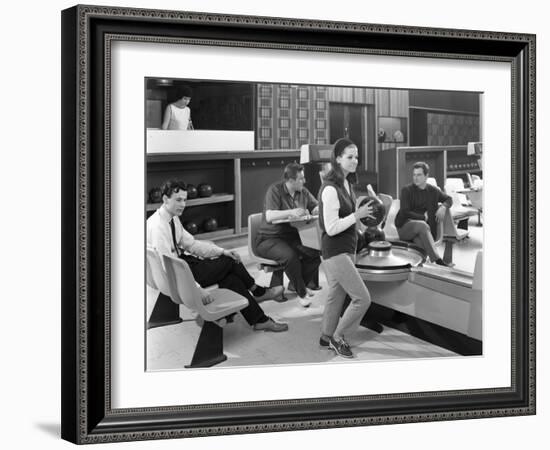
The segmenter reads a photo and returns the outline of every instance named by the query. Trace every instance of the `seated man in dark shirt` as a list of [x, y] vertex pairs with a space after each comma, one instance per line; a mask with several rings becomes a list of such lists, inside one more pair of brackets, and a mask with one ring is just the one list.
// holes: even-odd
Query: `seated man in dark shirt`
[[283, 180], [273, 184], [268, 188], [265, 199], [261, 225], [257, 237], [257, 252], [259, 256], [276, 261], [285, 267], [285, 272], [298, 295], [300, 304], [305, 307], [309, 306], [312, 302], [306, 297], [314, 295], [307, 287], [308, 283], [318, 278], [318, 269], [321, 261], [319, 251], [303, 246], [297, 229], [288, 223], [273, 224], [272, 221], [318, 213], [318, 203], [314, 196], [304, 186], [305, 182], [304, 169], [302, 165], [295, 163], [290, 163], [285, 167]]
[[426, 251], [431, 261], [441, 265], [447, 265], [439, 256], [435, 247], [434, 239], [436, 236], [437, 222], [444, 220], [446, 209], [452, 207], [452, 198], [444, 193], [437, 187], [427, 183], [429, 167], [425, 162], [418, 162], [413, 165], [413, 183], [402, 188], [400, 198], [400, 209], [395, 219], [395, 223], [400, 239], [412, 242]]

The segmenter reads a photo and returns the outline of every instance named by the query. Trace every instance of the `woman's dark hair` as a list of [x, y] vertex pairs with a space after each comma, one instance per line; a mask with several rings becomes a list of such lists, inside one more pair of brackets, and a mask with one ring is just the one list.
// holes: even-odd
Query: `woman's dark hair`
[[176, 90], [177, 99], [179, 100], [180, 99], [183, 97], [187, 97], [191, 98], [192, 96], [192, 90], [189, 86], [185, 85], [181, 85], [183, 86], [179, 86]]
[[[327, 175], [325, 176], [325, 180], [333, 182], [342, 187], [344, 183], [344, 174], [340, 166], [337, 162], [337, 157], [342, 156], [346, 148], [350, 146], [355, 146], [355, 144], [350, 140], [346, 138], [340, 138], [334, 143], [334, 147], [331, 156], [331, 169]], [[357, 184], [357, 177], [356, 173], [349, 173], [346, 178], [350, 184]]]
[[162, 195], [166, 195], [169, 199], [173, 194], [173, 193], [178, 192], [181, 190], [186, 191], [186, 186], [184, 182], [180, 180], [176, 179], [171, 179], [164, 182], [161, 187], [161, 191]]

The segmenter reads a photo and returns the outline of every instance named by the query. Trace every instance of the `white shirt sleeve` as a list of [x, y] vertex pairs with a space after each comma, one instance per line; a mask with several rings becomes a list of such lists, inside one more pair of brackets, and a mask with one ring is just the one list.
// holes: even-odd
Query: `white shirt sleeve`
[[177, 223], [177, 235], [179, 234], [178, 246], [184, 250], [194, 255], [205, 258], [210, 258], [223, 255], [224, 250], [222, 248], [210, 242], [197, 240], [186, 230], [185, 230], [181, 224]]
[[339, 214], [340, 204], [337, 192], [335, 188], [331, 186], [326, 186], [323, 191], [321, 199], [323, 204], [323, 218], [325, 229], [328, 235], [331, 236], [337, 235], [350, 227], [356, 225], [356, 219], [353, 213], [343, 218], [339, 218]]

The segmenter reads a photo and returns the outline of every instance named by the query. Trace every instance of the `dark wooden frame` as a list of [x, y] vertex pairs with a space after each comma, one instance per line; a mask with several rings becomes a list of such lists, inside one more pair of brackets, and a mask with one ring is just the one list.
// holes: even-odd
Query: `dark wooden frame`
[[[77, 6], [62, 12], [62, 367], [62, 437], [76, 443], [89, 443], [352, 426], [535, 414], [535, 35], [523, 34], [302, 20], [89, 6]], [[301, 399], [201, 406], [116, 410], [111, 408], [110, 391], [110, 99], [110, 43], [114, 40], [209, 43], [218, 45], [373, 54], [501, 61], [510, 62], [512, 69], [512, 213], [512, 291], [511, 387], [423, 393]]]

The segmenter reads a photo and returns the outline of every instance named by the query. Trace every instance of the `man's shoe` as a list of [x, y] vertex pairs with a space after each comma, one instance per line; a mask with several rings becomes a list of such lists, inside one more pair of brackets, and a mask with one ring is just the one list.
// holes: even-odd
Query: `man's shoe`
[[302, 307], [309, 307], [311, 304], [311, 300], [307, 298], [307, 296], [305, 297], [298, 297], [298, 301]]
[[339, 341], [331, 337], [329, 341], [329, 348], [334, 351], [336, 354], [345, 358], [353, 358], [354, 356], [348, 343], [343, 339]]
[[284, 323], [277, 322], [272, 319], [269, 316], [267, 321], [260, 323], [256, 323], [253, 328], [256, 331], [263, 331], [282, 332], [288, 330], [288, 324]]
[[255, 296], [256, 301], [262, 301], [272, 299], [272, 300], [281, 301], [283, 297], [284, 287], [282, 286], [272, 286], [274, 287], [267, 288], [264, 294], [260, 296]]

